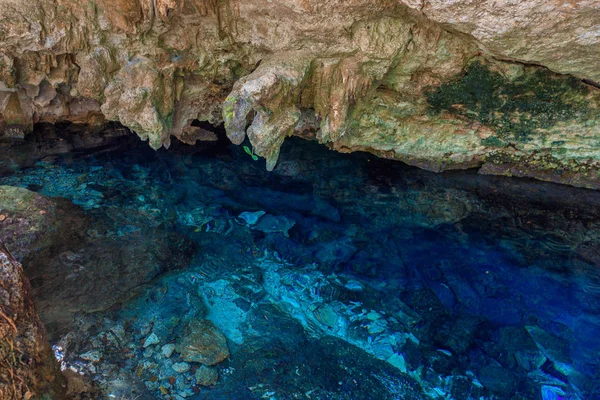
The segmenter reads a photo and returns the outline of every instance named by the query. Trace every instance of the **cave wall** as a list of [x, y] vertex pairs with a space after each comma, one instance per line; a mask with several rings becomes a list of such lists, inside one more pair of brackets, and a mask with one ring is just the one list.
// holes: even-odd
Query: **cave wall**
[[78, 2], [61, 0], [0, 0], [0, 132], [4, 138], [19, 138], [32, 130], [34, 123], [68, 121], [100, 128], [108, 121], [118, 121], [130, 128], [154, 148], [168, 147], [172, 136], [191, 144], [202, 138], [202, 129], [190, 123], [196, 119], [217, 125], [224, 122], [230, 139], [238, 144], [248, 137], [255, 153], [266, 158], [268, 170], [276, 166], [280, 145], [287, 136], [296, 135], [319, 141], [339, 151], [365, 151], [432, 170], [479, 167], [482, 173], [528, 176], [586, 187], [598, 188], [600, 91], [595, 82], [600, 81], [600, 6], [593, 0], [460, 1], [424, 0], [283, 0], [278, 2], [225, 0], [105, 0]]
[[46, 331], [37, 313], [32, 298], [30, 285], [23, 272], [22, 266], [11, 254], [0, 239], [0, 399], [17, 399], [48, 398], [60, 400], [65, 398], [65, 378], [60, 374], [58, 364], [46, 337]]

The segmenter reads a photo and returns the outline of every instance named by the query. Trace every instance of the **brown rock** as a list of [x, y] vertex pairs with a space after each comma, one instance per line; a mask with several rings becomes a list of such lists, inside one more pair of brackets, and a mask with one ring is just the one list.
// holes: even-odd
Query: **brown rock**
[[185, 361], [190, 362], [198, 362], [207, 365], [214, 365], [221, 362], [229, 356], [229, 351], [227, 345], [225, 336], [208, 320], [193, 320], [186, 323], [180, 334], [180, 339], [176, 346], [177, 350]]
[[10, 254], [2, 241], [0, 241], [0, 399], [22, 399], [46, 397], [56, 399], [65, 399], [65, 382], [46, 336], [45, 329], [38, 316], [32, 299], [30, 285], [24, 274], [21, 266]]

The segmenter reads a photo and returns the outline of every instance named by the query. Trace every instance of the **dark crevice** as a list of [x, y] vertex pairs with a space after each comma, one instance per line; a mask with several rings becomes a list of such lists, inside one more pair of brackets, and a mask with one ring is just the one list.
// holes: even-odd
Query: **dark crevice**
[[592, 86], [596, 88], [600, 89], [600, 83], [594, 81], [589, 79], [582, 79], [582, 81], [584, 84]]

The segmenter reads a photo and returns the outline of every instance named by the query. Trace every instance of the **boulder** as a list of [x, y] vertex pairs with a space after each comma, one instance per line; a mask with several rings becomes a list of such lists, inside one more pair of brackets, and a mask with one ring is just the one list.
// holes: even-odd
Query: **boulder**
[[187, 265], [192, 247], [189, 241], [165, 229], [146, 227], [115, 235], [113, 223], [119, 225], [125, 220], [130, 222], [136, 219], [136, 212], [125, 212], [113, 217], [114, 222], [97, 221], [67, 199], [52, 198], [18, 187], [0, 186], [0, 238], [15, 249], [18, 259], [22, 260], [25, 271], [31, 283], [33, 296], [42, 319], [46, 325], [50, 338], [68, 329], [76, 312], [93, 312], [107, 309], [117, 302], [128, 298], [132, 289], [150, 280], [165, 271]]
[[196, 319], [186, 322], [179, 336], [180, 338], [176, 345], [177, 350], [185, 361], [190, 362], [198, 362], [209, 366], [217, 364], [229, 357], [229, 352], [225, 336], [208, 320]]

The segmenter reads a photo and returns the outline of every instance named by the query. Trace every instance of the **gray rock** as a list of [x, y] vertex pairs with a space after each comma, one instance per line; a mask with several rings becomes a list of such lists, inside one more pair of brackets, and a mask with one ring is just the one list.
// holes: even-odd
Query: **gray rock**
[[153, 345], [159, 343], [159, 340], [156, 334], [152, 333], [146, 339], [143, 344], [144, 349], [145, 348], [151, 345]]
[[91, 350], [93, 351], [89, 351], [80, 355], [80, 359], [81, 358], [88, 361], [94, 362], [98, 362], [101, 358], [100, 352], [97, 350]]
[[175, 350], [175, 345], [173, 344], [166, 344], [161, 347], [161, 352], [166, 358], [170, 358], [173, 353]]
[[194, 376], [197, 384], [203, 386], [210, 386], [216, 384], [218, 380], [218, 374], [217, 369], [202, 365], [196, 371]]
[[176, 363], [172, 365], [172, 369], [176, 372], [179, 373], [183, 373], [188, 372], [191, 368], [189, 364], [185, 362], [180, 362], [182, 363]]

